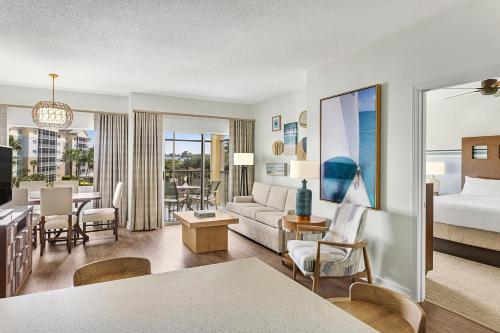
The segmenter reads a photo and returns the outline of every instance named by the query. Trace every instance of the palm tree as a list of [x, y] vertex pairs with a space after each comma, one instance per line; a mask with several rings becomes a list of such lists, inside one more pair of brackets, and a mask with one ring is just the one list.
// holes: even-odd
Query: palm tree
[[9, 145], [13, 150], [14, 151], [20, 151], [22, 150], [22, 146], [19, 140], [16, 140], [13, 135], [9, 135]]
[[91, 147], [90, 149], [85, 152], [86, 171], [86, 180], [88, 183], [88, 178], [89, 172], [92, 168], [93, 171], [94, 163], [94, 147]]
[[33, 174], [37, 173], [35, 171], [38, 164], [37, 160], [31, 160], [29, 163], [32, 168], [32, 174]]
[[74, 162], [78, 162], [80, 159], [80, 154], [79, 150], [73, 149], [67, 149], [63, 154], [61, 160], [62, 161], [69, 163], [69, 172], [70, 176], [73, 176], [73, 164]]

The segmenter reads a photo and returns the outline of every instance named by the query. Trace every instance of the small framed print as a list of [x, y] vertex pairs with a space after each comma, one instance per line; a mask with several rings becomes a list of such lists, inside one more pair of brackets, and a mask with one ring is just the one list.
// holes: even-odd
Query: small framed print
[[281, 129], [281, 116], [280, 115], [272, 117], [272, 131], [280, 131]]

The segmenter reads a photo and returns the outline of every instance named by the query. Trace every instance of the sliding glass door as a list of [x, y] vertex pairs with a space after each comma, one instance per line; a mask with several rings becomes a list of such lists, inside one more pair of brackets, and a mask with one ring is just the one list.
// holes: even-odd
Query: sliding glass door
[[178, 210], [191, 210], [205, 208], [215, 208], [224, 203], [227, 196], [228, 142], [228, 137], [224, 135], [207, 134], [166, 131], [164, 136], [165, 144], [165, 170], [164, 174], [165, 184], [165, 216], [166, 222], [173, 222], [172, 212]]

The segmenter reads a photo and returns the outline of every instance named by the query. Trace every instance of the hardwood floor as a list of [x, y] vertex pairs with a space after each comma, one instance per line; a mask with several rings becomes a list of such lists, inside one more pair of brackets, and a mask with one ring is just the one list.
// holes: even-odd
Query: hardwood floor
[[[148, 258], [151, 262], [153, 273], [157, 273], [223, 262], [242, 258], [257, 257], [284, 274], [291, 277], [291, 269], [281, 264], [281, 257], [274, 252], [230, 230], [228, 251], [222, 251], [195, 255], [181, 243], [181, 229], [180, 225], [166, 227], [161, 230], [148, 232], [130, 232], [124, 229], [119, 230], [120, 242], [115, 242], [111, 232], [105, 232], [91, 234], [91, 240], [85, 247], [80, 244], [73, 248], [71, 255], [68, 254], [64, 245], [48, 245], [44, 257], [39, 257], [39, 247], [34, 251], [33, 272], [20, 294], [26, 294], [57, 289], [71, 287], [73, 272], [80, 266], [93, 261], [120, 256], [138, 256]], [[428, 316], [427, 325], [427, 332], [453, 333], [460, 332], [467, 332], [490, 333], [491, 331], [451, 312], [424, 302], [423, 306]], [[349, 281], [325, 280], [320, 282], [319, 294], [326, 298], [348, 296]], [[310, 290], [311, 281], [298, 273], [297, 281]]]

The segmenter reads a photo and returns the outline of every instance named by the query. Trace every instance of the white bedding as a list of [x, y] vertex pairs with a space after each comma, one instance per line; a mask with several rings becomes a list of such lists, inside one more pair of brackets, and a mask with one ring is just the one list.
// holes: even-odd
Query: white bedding
[[453, 194], [453, 195], [434, 196], [434, 221], [447, 224], [495, 232], [500, 232], [500, 197], [493, 197], [462, 194]]

